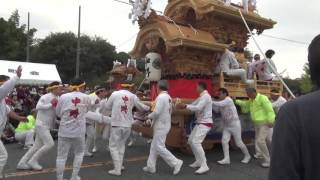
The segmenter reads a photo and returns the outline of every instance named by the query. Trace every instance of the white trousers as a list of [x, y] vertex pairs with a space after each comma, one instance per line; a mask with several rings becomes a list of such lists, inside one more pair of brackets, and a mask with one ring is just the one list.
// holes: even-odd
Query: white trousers
[[244, 11], [248, 13], [249, 9], [248, 11], [249, 5], [248, 4], [248, 0], [242, 0], [242, 4], [243, 4]]
[[222, 141], [223, 150], [224, 154], [224, 158], [230, 160], [229, 149], [229, 144], [231, 137], [231, 135], [234, 139], [236, 146], [239, 147], [245, 156], [250, 156], [247, 148], [243, 142], [242, 140], [242, 136], [241, 125], [240, 121], [233, 121], [233, 122], [227, 125], [223, 128]]
[[50, 133], [50, 130], [46, 128], [39, 126], [37, 126], [36, 129], [36, 136], [34, 145], [33, 145], [21, 159], [19, 163], [20, 164], [25, 164], [29, 162], [38, 162], [39, 159], [46, 153], [51, 149], [54, 147], [54, 141]]
[[255, 139], [256, 151], [257, 154], [262, 156], [264, 161], [265, 162], [269, 163], [270, 161], [270, 157], [269, 150], [267, 146], [268, 136], [270, 133], [270, 129], [267, 125], [263, 125], [264, 124], [260, 125], [255, 125], [255, 131], [256, 135]]
[[199, 124], [201, 125], [196, 125], [192, 131], [189, 137], [188, 142], [190, 146], [195, 157], [197, 163], [198, 163], [202, 166], [206, 166], [207, 164], [207, 162], [204, 150], [203, 151], [202, 143], [204, 140], [207, 134], [211, 129], [212, 128]]
[[160, 156], [170, 167], [174, 167], [177, 165], [178, 161], [178, 159], [166, 148], [165, 144], [168, 132], [154, 132], [154, 133], [151, 145], [149, 157], [147, 162], [147, 166], [153, 169], [156, 169], [156, 164], [158, 156]]
[[59, 137], [58, 140], [58, 147], [56, 164], [57, 180], [63, 180], [63, 176], [66, 162], [68, 157], [69, 152], [71, 148], [73, 149], [74, 153], [73, 170], [71, 179], [76, 179], [78, 176], [81, 166], [83, 159], [85, 148], [85, 138], [83, 137], [75, 138]]
[[231, 6], [231, 0], [225, 0], [225, 4], [229, 6], [230, 4]]
[[123, 162], [126, 145], [126, 143], [131, 133], [131, 128], [123, 127], [111, 127], [111, 132], [110, 136], [109, 145], [110, 152], [113, 162], [115, 170], [120, 172]]
[[34, 134], [35, 134], [33, 129], [31, 130], [29, 130], [25, 132], [19, 132], [15, 133], [15, 138], [18, 142], [23, 143], [27, 146], [35, 144], [34, 143]]
[[86, 133], [85, 152], [86, 153], [90, 152], [91, 149], [94, 143], [96, 135], [96, 131], [95, 126], [94, 124], [87, 124], [86, 127]]
[[2, 177], [3, 173], [4, 166], [6, 165], [8, 157], [8, 154], [5, 148], [5, 146], [4, 146], [2, 141], [0, 139], [0, 177]]
[[243, 82], [247, 84], [252, 84], [255, 82], [252, 80], [248, 80], [247, 77], [247, 73], [245, 69], [231, 69], [229, 70], [225, 73], [229, 76], [238, 77], [240, 77]]
[[273, 128], [270, 128], [270, 130], [268, 134], [267, 140], [268, 146], [271, 146], [273, 134]]

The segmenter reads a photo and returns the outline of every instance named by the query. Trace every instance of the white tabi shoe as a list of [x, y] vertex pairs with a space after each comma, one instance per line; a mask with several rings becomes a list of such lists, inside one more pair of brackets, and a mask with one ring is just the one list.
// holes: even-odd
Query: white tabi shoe
[[143, 171], [149, 173], [153, 174], [156, 173], [156, 169], [155, 168], [151, 168], [147, 166], [143, 168]]
[[128, 147], [132, 147], [134, 143], [135, 142], [131, 140], [128, 144]]
[[251, 156], [245, 156], [243, 160], [242, 159], [241, 163], [246, 164], [248, 164], [250, 161], [251, 160]]
[[17, 169], [20, 170], [30, 170], [31, 168], [28, 164], [24, 163], [20, 163], [17, 165]]
[[261, 165], [261, 167], [265, 168], [269, 168], [270, 167], [270, 163], [268, 162], [263, 162]]
[[97, 151], [97, 147], [94, 147], [92, 151], [94, 153], [98, 152]]
[[173, 175], [175, 175], [179, 174], [180, 171], [182, 167], [183, 163], [182, 159], [181, 161], [180, 159], [174, 168]]
[[87, 157], [93, 157], [93, 154], [89, 152], [85, 152], [84, 156]]
[[230, 163], [230, 159], [225, 159], [227, 158], [224, 159], [217, 162], [217, 163], [221, 165], [229, 165]]
[[200, 167], [195, 173], [195, 174], [200, 175], [207, 173], [210, 169], [209, 168], [206, 164], [205, 166]]
[[28, 162], [28, 164], [31, 168], [33, 170], [38, 171], [42, 171], [43, 169], [43, 167], [37, 162]]
[[191, 164], [190, 163], [189, 167], [194, 168], [200, 168], [201, 165], [199, 164], [201, 163], [195, 162]]
[[121, 176], [121, 170], [120, 172], [114, 169], [115, 170], [112, 170], [108, 171], [108, 174], [115, 176]]
[[75, 177], [71, 177], [71, 179], [69, 180], [81, 180], [81, 177], [79, 176]]

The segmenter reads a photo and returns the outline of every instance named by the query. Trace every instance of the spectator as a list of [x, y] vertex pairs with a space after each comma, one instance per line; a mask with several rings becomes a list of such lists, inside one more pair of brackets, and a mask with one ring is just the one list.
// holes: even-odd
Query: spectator
[[20, 122], [18, 126], [15, 130], [15, 139], [19, 142], [23, 144], [24, 144], [24, 149], [28, 149], [31, 148], [34, 143], [35, 121], [36, 114], [36, 110], [32, 110], [30, 115], [28, 116], [27, 117], [28, 122]]
[[271, 168], [270, 169], [269, 180], [316, 180], [320, 179], [320, 173], [319, 169], [320, 165], [320, 130], [319, 132], [320, 123], [319, 119], [320, 115], [319, 107], [320, 103], [320, 93], [319, 89], [320, 85], [320, 35], [317, 35], [311, 43], [309, 47], [309, 53], [308, 58], [312, 82], [317, 87], [317, 91], [288, 102], [280, 109], [274, 131], [272, 150]]

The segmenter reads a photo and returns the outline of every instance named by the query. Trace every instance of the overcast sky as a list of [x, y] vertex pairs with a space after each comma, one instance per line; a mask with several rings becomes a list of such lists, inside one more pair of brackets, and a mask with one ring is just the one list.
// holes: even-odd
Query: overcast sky
[[[78, 5], [82, 4], [82, 33], [100, 36], [106, 39], [117, 47], [117, 51], [131, 51], [135, 42], [135, 37], [139, 30], [137, 25], [132, 25], [128, 17], [131, 7], [127, 5], [116, 2], [113, 0], [0, 0], [0, 17], [7, 19], [14, 10], [18, 9], [21, 16], [21, 23], [27, 23], [27, 12], [31, 12], [31, 27], [37, 28], [36, 38], [43, 38], [52, 32], [63, 32], [68, 31], [77, 32]], [[277, 53], [274, 60], [280, 72], [286, 70], [285, 75], [289, 75], [293, 78], [299, 77], [303, 71], [302, 68], [307, 60], [307, 47], [311, 40], [318, 34], [320, 34], [320, 0], [310, 0], [306, 1], [290, 0], [257, 0], [259, 13], [263, 16], [274, 20], [278, 22], [274, 29], [265, 31], [264, 34], [299, 41], [307, 44], [299, 44], [270, 38], [263, 36], [257, 36], [258, 43], [264, 51], [270, 48], [274, 49]], [[167, 0], [152, 0], [152, 7], [163, 12], [167, 2]], [[258, 54], [258, 50], [251, 39], [248, 48]], [[233, 0], [237, 4], [240, 0]]]

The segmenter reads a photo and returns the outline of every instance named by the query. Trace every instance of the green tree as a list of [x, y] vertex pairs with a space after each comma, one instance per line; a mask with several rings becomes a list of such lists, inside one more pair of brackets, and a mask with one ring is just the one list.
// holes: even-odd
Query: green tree
[[[77, 43], [77, 38], [75, 34], [71, 32], [67, 32], [63, 33], [53, 33], [48, 36], [39, 43], [35, 45], [32, 55], [32, 59], [36, 62], [56, 64], [61, 77], [65, 83], [67, 82], [75, 76], [76, 53]], [[80, 68], [80, 76], [88, 82], [101, 82], [106, 80], [106, 73], [112, 69], [113, 65], [113, 61], [116, 60], [116, 54], [115, 47], [109, 43], [105, 40], [99, 37], [90, 37], [86, 35], [81, 35], [81, 45]]]
[[301, 78], [300, 85], [300, 86], [302, 93], [308, 93], [312, 91], [313, 87], [313, 86], [310, 75], [309, 65], [310, 64], [306, 63], [303, 68], [304, 72], [304, 73]]
[[[26, 55], [27, 35], [26, 26], [25, 24], [20, 25], [20, 16], [17, 9], [12, 14], [8, 20], [6, 20], [2, 18], [0, 18], [0, 58], [3, 59], [14, 60], [18, 60], [22, 61], [26, 59]], [[36, 31], [36, 29], [32, 28], [29, 32], [30, 44], [33, 44], [33, 38]]]

